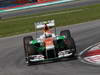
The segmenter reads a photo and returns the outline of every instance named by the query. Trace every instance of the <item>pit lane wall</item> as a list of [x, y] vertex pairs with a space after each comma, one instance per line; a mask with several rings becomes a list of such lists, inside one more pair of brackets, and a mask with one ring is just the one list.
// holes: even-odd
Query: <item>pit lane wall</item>
[[[10, 11], [19, 10], [31, 8], [35, 7], [48, 6], [49, 5], [62, 3], [72, 1], [74, 0], [38, 0], [38, 2], [31, 3], [20, 5], [13, 6], [5, 7], [0, 7], [0, 13], [2, 13]], [[0, 0], [0, 1], [1, 1], [2, 0]]]

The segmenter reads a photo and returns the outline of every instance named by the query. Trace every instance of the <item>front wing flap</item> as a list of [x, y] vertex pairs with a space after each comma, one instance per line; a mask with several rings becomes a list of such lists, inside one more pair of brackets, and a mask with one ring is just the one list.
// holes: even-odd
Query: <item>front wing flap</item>
[[70, 50], [64, 50], [59, 52], [58, 53], [58, 57], [50, 58], [44, 58], [44, 56], [42, 55], [33, 55], [29, 56], [31, 62], [36, 62], [49, 61], [56, 59], [59, 59], [67, 57], [72, 55], [72, 53], [70, 53]]

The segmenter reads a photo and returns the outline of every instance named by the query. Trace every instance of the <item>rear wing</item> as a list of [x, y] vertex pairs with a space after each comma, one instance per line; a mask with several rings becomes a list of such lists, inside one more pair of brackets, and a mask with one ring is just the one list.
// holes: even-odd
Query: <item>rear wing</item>
[[35, 28], [38, 29], [44, 28], [46, 24], [48, 27], [52, 27], [55, 26], [55, 20], [47, 20], [49, 21], [37, 22], [33, 23], [35, 24]]

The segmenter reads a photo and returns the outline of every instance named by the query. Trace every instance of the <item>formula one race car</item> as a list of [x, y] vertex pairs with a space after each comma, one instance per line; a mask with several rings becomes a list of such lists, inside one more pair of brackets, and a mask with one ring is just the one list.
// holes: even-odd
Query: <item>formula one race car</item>
[[[65, 30], [61, 31], [59, 35], [57, 34], [56, 33], [56, 27], [53, 26], [55, 26], [54, 20], [51, 20], [47, 21], [39, 22], [35, 23], [35, 28], [36, 30], [38, 29], [42, 29], [43, 31], [43, 33], [39, 36], [37, 38], [38, 33], [37, 35], [37, 30], [36, 33], [36, 37], [34, 40], [32, 36], [25, 36], [23, 39], [25, 54], [25, 59], [27, 64], [30, 65], [33, 63], [35, 63], [43, 61], [47, 61], [63, 58], [69, 58], [74, 57], [76, 52], [76, 48], [73, 38], [72, 38], [69, 30]], [[51, 28], [54, 27], [54, 32], [53, 34], [53, 30], [51, 33], [50, 27]]]

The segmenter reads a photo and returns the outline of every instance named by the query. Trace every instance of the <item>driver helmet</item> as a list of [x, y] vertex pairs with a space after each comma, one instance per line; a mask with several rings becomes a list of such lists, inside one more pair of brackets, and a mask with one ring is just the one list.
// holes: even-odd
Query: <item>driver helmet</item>
[[45, 32], [46, 37], [52, 37], [52, 33], [50, 32]]

